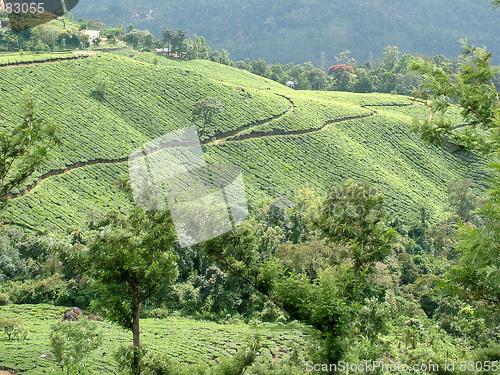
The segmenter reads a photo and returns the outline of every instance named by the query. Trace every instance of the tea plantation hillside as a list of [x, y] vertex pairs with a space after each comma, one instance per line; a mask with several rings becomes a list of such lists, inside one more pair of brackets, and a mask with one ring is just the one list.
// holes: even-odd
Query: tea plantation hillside
[[[301, 359], [306, 354], [305, 349], [314, 342], [311, 330], [296, 322], [287, 324], [267, 323], [252, 325], [238, 322], [222, 324], [179, 317], [169, 317], [160, 319], [150, 318], [141, 320], [141, 327], [144, 345], [153, 353], [166, 353], [175, 361], [187, 365], [198, 365], [211, 366], [232, 355], [240, 349], [245, 347], [252, 337], [258, 335], [261, 346], [257, 355], [256, 364], [263, 364], [288, 358], [294, 349], [299, 350]], [[42, 374], [53, 373], [57, 363], [51, 356], [43, 357], [52, 352], [50, 344], [50, 334], [52, 326], [60, 321], [66, 308], [42, 304], [37, 305], [13, 305], [0, 307], [0, 318], [15, 318], [21, 320], [27, 338], [23, 340], [9, 340], [2, 330], [0, 334], [0, 369], [9, 369], [28, 374]], [[126, 345], [130, 339], [130, 333], [107, 321], [96, 322], [98, 333], [103, 339], [103, 344], [84, 359], [88, 369], [93, 373], [116, 373], [117, 363], [113, 355], [122, 345]]]
[[196, 121], [207, 160], [231, 162], [243, 170], [248, 197], [252, 200], [289, 194], [305, 185], [320, 189], [327, 183], [338, 184], [350, 178], [373, 183], [387, 198], [387, 203], [392, 212], [407, 218], [423, 203], [433, 207], [437, 216], [443, 214], [447, 183], [459, 177], [473, 178], [473, 188], [479, 191], [485, 189], [477, 174], [486, 169], [485, 163], [478, 159], [454, 154], [425, 145], [409, 128], [413, 116], [425, 116], [425, 107], [405, 97], [382, 94], [358, 94], [335, 92], [295, 91], [277, 83], [234, 68], [206, 61], [181, 61], [148, 53], [138, 54], [135, 58], [103, 53], [89, 58], [42, 64], [0, 68], [0, 78], [2, 127], [11, 127], [21, 122], [21, 99], [23, 90], [35, 89], [41, 115], [61, 126], [62, 146], [53, 153], [53, 158], [17, 193], [4, 212], [4, 221], [30, 228], [44, 228], [48, 230], [71, 230], [84, 226], [91, 215], [98, 215], [111, 209], [123, 209], [128, 205], [125, 197], [116, 188], [114, 182], [117, 177], [127, 174], [127, 158], [132, 150], [149, 140], [173, 130], [193, 125], [192, 112], [196, 101], [213, 97], [223, 102], [224, 111], [216, 116], [203, 135], [201, 121]]

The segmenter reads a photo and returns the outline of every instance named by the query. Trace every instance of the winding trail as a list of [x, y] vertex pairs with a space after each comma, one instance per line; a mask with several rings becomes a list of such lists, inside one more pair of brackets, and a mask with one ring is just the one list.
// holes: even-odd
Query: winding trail
[[[215, 141], [205, 140], [200, 143], [207, 146], [216, 145], [222, 143], [240, 141], [253, 138], [261, 138], [270, 136], [295, 135], [310, 133], [321, 131], [327, 128], [330, 124], [375, 116], [377, 111], [367, 107], [377, 107], [394, 106], [401, 107], [414, 105], [412, 104], [400, 104], [396, 103], [390, 104], [364, 104], [359, 106], [371, 111], [371, 113], [361, 115], [349, 116], [328, 120], [319, 128], [302, 129], [293, 131], [287, 131], [280, 129], [274, 129], [268, 132], [259, 132], [237, 135], [243, 131], [274, 121], [284, 116], [293, 113], [295, 106], [291, 98], [285, 96], [280, 94], [274, 94], [286, 99], [290, 104], [289, 108], [284, 112], [266, 119], [243, 125], [231, 131], [225, 132], [215, 132]], [[111, 159], [106, 159], [100, 158], [84, 162], [78, 162], [68, 165], [64, 168], [50, 170], [39, 177], [37, 181], [29, 185], [23, 190], [17, 193], [9, 193], [9, 199], [14, 199], [19, 198], [28, 194], [42, 182], [48, 178], [70, 172], [75, 169], [92, 165], [103, 164], [115, 164], [127, 162], [130, 157], [126, 157]], [[165, 145], [162, 148], [169, 146]]]

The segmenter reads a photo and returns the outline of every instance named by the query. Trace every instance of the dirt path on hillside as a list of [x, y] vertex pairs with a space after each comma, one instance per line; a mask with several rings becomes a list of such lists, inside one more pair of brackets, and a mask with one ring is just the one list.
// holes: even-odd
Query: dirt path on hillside
[[[388, 104], [360, 105], [360, 107], [370, 110], [372, 112], [364, 115], [349, 116], [337, 119], [328, 120], [319, 128], [303, 129], [287, 132], [281, 129], [277, 129], [267, 132], [261, 132], [239, 135], [243, 130], [247, 130], [253, 127], [269, 123], [290, 114], [294, 111], [294, 104], [291, 98], [279, 94], [275, 94], [288, 100], [291, 106], [283, 113], [264, 120], [242, 126], [232, 131], [224, 133], [215, 132], [216, 140], [212, 141], [206, 140], [200, 143], [207, 146], [217, 145], [226, 142], [234, 142], [254, 138], [261, 138], [270, 136], [297, 135], [311, 133], [321, 131], [327, 128], [330, 124], [375, 116], [377, 111], [367, 107], [377, 107], [396, 106], [400, 107], [414, 105], [412, 104], [396, 104], [398, 103]], [[9, 199], [15, 199], [27, 195], [44, 180], [48, 178], [70, 172], [72, 170], [87, 166], [99, 164], [116, 164], [128, 161], [128, 157], [123, 157], [114, 159], [97, 159], [84, 162], [77, 162], [60, 169], [55, 169], [45, 173], [34, 183], [26, 187], [23, 191], [9, 195]]]

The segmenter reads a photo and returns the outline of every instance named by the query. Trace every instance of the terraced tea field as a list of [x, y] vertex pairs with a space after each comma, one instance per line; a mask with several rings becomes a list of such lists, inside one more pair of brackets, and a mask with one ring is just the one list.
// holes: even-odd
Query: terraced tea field
[[[425, 107], [407, 97], [381, 94], [359, 94], [335, 92], [295, 91], [275, 82], [237, 69], [207, 61], [182, 61], [160, 56], [154, 65], [155, 54], [142, 53], [133, 58], [110, 54], [101, 54], [81, 60], [31, 66], [0, 68], [2, 126], [12, 126], [21, 120], [20, 99], [23, 90], [35, 87], [42, 115], [61, 126], [62, 146], [53, 153], [53, 158], [19, 191], [4, 212], [4, 221], [32, 228], [43, 228], [48, 231], [78, 229], [85, 225], [91, 212], [104, 212], [110, 209], [125, 209], [128, 204], [123, 196], [114, 186], [114, 179], [127, 174], [127, 158], [131, 151], [149, 140], [173, 130], [193, 125], [191, 112], [197, 100], [214, 97], [223, 103], [224, 111], [217, 116], [201, 137], [206, 158], [211, 161], [230, 162], [243, 169], [248, 198], [255, 200], [288, 194], [307, 185], [321, 190], [325, 184], [339, 184], [350, 178], [370, 182], [386, 195], [388, 208], [394, 213], [405, 218], [411, 217], [423, 203], [432, 206], [437, 217], [443, 215], [447, 183], [459, 177], [471, 177], [477, 193], [484, 189], [485, 162], [477, 158], [458, 155], [426, 145], [409, 129], [413, 116], [426, 116]], [[104, 95], [96, 92], [99, 82], [107, 82]], [[202, 128], [201, 121], [195, 121], [200, 133]]]
[[0, 55], [0, 67], [6, 66], [21, 65], [27, 65], [37, 63], [56, 62], [64, 60], [70, 60], [80, 58], [84, 58], [89, 55], [78, 55], [71, 52], [63, 52], [61, 53], [4, 53]]
[[[148, 349], [156, 353], [168, 353], [170, 357], [183, 364], [204, 364], [211, 366], [228, 357], [247, 344], [250, 338], [257, 334], [260, 338], [261, 347], [256, 363], [266, 363], [279, 360], [294, 348], [305, 350], [312, 341], [309, 330], [303, 326], [295, 323], [285, 324], [261, 324], [254, 326], [241, 323], [233, 324], [221, 324], [177, 317], [160, 319], [141, 319], [141, 341]], [[0, 307], [0, 318], [10, 318], [15, 317], [22, 320], [25, 328], [28, 332], [27, 340], [9, 340], [4, 333], [0, 331], [0, 369], [11, 369], [28, 374], [46, 374], [57, 365], [53, 358], [41, 358], [42, 355], [51, 353], [49, 334], [52, 325], [61, 319], [66, 308], [49, 305], [11, 305]], [[109, 373], [116, 373], [117, 364], [113, 355], [120, 346], [131, 344], [132, 334], [109, 322], [96, 322], [103, 340], [103, 345], [93, 352], [85, 361], [91, 371]]]

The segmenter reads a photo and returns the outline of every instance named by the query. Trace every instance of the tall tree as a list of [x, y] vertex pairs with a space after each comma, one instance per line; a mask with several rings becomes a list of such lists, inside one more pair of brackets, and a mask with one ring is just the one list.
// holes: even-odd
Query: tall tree
[[175, 32], [174, 30], [166, 29], [163, 32], [163, 42], [165, 43], [167, 50], [168, 48], [168, 53], [169, 55], [173, 47], [172, 46], [173, 38], [175, 34]]
[[10, 131], [3, 129], [0, 133], [0, 210], [4, 208], [13, 190], [21, 186], [42, 164], [48, 157], [49, 150], [61, 142], [56, 135], [57, 127], [53, 124], [46, 120], [41, 116], [37, 107], [37, 102], [32, 92], [27, 92], [25, 96], [24, 112], [22, 116], [22, 123]]
[[67, 252], [67, 256], [93, 281], [100, 295], [96, 305], [101, 308], [107, 318], [132, 331], [134, 355], [133, 369], [135, 374], [140, 374], [140, 309], [143, 302], [156, 293], [160, 285], [165, 282], [173, 282], [177, 277], [177, 257], [173, 252], [173, 244], [176, 239], [174, 226], [169, 211], [145, 211], [135, 208], [126, 218], [112, 217], [109, 225], [100, 229], [87, 247], [79, 246]]
[[[486, 203], [478, 212], [483, 215], [485, 224], [480, 228], [466, 223], [459, 231], [457, 248], [461, 251], [461, 258], [451, 270], [449, 276], [450, 284], [459, 295], [467, 299], [488, 301], [498, 308], [500, 304], [500, 228], [500, 101], [499, 94], [492, 81], [494, 75], [490, 64], [491, 54], [484, 48], [477, 48], [464, 42], [463, 56], [465, 60], [457, 73], [432, 63], [419, 60], [414, 68], [425, 75], [424, 90], [419, 96], [426, 98], [430, 112], [428, 118], [417, 122], [415, 129], [419, 131], [423, 139], [433, 144], [442, 145], [448, 142], [455, 144], [459, 149], [467, 151], [479, 151], [490, 157], [492, 170], [495, 177], [491, 183]], [[460, 108], [464, 124], [457, 125], [444, 115], [451, 105], [456, 105]]]

